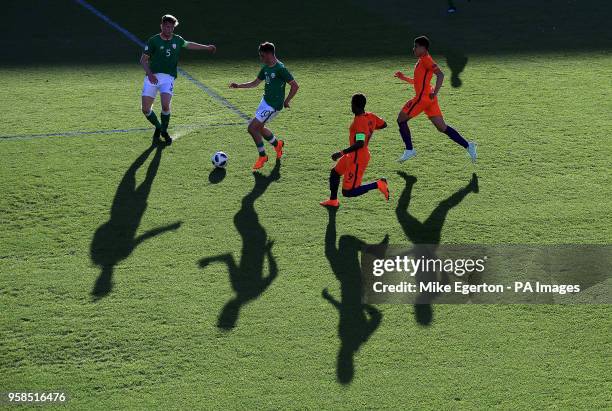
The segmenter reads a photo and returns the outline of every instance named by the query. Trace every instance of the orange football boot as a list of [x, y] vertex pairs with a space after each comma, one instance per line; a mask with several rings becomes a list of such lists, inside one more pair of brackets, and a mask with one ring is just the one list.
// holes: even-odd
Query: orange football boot
[[382, 178], [377, 181], [377, 187], [380, 192], [384, 195], [386, 200], [388, 201], [390, 195], [388, 185], [386, 178]]
[[265, 156], [259, 156], [257, 161], [256, 162], [253, 166], [253, 170], [257, 170], [262, 168], [268, 160], [268, 156], [267, 155]]
[[320, 205], [326, 207], [331, 207], [338, 208], [339, 206], [339, 202], [336, 198], [336, 200], [328, 199], [328, 200], [320, 202]]
[[279, 159], [281, 158], [283, 154], [283, 150], [284, 146], [285, 145], [283, 140], [277, 139], [278, 143], [274, 148], [276, 152], [276, 158]]

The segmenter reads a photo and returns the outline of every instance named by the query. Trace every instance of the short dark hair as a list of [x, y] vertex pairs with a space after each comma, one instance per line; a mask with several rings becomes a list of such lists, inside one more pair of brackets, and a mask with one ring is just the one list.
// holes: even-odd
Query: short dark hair
[[359, 109], [364, 110], [366, 105], [367, 100], [365, 95], [361, 93], [357, 93], [352, 96], [352, 105]]
[[172, 15], [168, 14], [162, 16], [161, 21], [162, 24], [167, 22], [171, 22], [174, 23], [175, 28], [179, 23], [177, 18]]
[[275, 54], [275, 46], [273, 43], [269, 42], [264, 42], [259, 45], [258, 52], [261, 53], [271, 53]]
[[416, 45], [423, 46], [428, 50], [429, 50], [430, 43], [429, 39], [425, 36], [420, 36], [416, 38], [415, 38], [414, 42]]

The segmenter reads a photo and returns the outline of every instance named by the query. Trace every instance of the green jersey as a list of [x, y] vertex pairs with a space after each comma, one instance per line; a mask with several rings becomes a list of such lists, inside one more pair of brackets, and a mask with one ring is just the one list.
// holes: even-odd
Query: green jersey
[[170, 40], [163, 40], [159, 33], [149, 39], [144, 49], [144, 54], [147, 54], [150, 58], [150, 68], [153, 73], [164, 73], [177, 78], [177, 67], [179, 58], [180, 50], [188, 44], [181, 36], [174, 34], [173, 35]]
[[259, 80], [265, 80], [265, 88], [264, 99], [266, 103], [278, 111], [282, 110], [285, 98], [285, 84], [295, 79], [287, 69], [282, 62], [278, 61], [272, 68], [266, 65], [263, 65], [258, 75]]

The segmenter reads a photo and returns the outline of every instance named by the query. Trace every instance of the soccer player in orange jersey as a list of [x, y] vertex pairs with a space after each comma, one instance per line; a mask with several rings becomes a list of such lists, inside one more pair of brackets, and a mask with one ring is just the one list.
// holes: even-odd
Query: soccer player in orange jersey
[[331, 169], [329, 180], [331, 194], [329, 199], [319, 203], [323, 206], [339, 208], [339, 202], [337, 198], [341, 175], [343, 177], [342, 194], [346, 197], [356, 197], [362, 195], [371, 190], [377, 189], [389, 200], [389, 191], [387, 182], [385, 178], [367, 184], [361, 185], [363, 175], [370, 159], [368, 144], [375, 130], [387, 128], [386, 122], [373, 113], [365, 112], [366, 98], [364, 94], [356, 94], [352, 96], [351, 106], [355, 117], [349, 129], [349, 135], [350, 147], [335, 153], [331, 157], [333, 161], [337, 161], [335, 167]]
[[[476, 144], [466, 140], [453, 128], [445, 123], [438, 102], [437, 95], [443, 83], [444, 75], [428, 52], [430, 43], [427, 37], [421, 36], [415, 39], [413, 51], [418, 60], [414, 68], [414, 77], [410, 78], [399, 71], [395, 73], [395, 77], [414, 85], [415, 96], [406, 103], [398, 115], [397, 121], [399, 126], [400, 134], [405, 144], [405, 151], [398, 161], [403, 162], [415, 156], [416, 152], [412, 144], [410, 131], [408, 127], [408, 121], [424, 111], [430, 120], [440, 132], [444, 133], [452, 140], [467, 150], [473, 162], [476, 162]], [[431, 77], [436, 74], [436, 83], [433, 91], [430, 84]]]

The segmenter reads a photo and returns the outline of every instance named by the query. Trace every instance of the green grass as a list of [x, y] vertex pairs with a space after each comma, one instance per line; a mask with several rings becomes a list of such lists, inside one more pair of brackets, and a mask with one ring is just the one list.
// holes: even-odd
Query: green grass
[[[612, 407], [610, 371], [610, 306], [435, 305], [430, 326], [416, 323], [412, 306], [381, 305], [382, 323], [355, 355], [355, 376], [347, 386], [337, 382], [338, 311], [320, 295], [325, 287], [338, 300], [341, 290], [324, 250], [328, 213], [317, 205], [326, 195], [331, 153], [347, 145], [351, 93], [362, 91], [368, 95], [368, 108], [386, 119], [392, 127], [376, 133], [371, 143], [372, 160], [365, 179], [388, 176], [393, 197], [386, 204], [376, 192], [357, 199], [343, 199], [337, 218], [338, 237], [347, 234], [373, 244], [388, 234], [393, 245], [409, 243], [394, 214], [404, 182], [395, 172], [403, 170], [418, 178], [409, 211], [420, 220], [426, 219], [437, 204], [467, 184], [476, 171], [481, 192], [472, 193], [451, 210], [442, 229], [442, 244], [609, 244], [612, 237], [609, 161], [612, 150], [609, 134], [611, 56], [607, 50], [558, 50], [470, 54], [460, 88], [444, 87], [439, 100], [447, 122], [479, 144], [479, 163], [472, 167], [468, 157], [421, 116], [411, 124], [418, 158], [402, 167], [394, 161], [403, 148], [393, 120], [412, 92], [391, 77], [394, 70], [414, 65], [410, 56], [348, 52], [341, 40], [329, 46], [331, 57], [300, 58], [295, 50], [282, 57], [302, 87], [292, 106], [270, 125], [288, 144], [279, 176], [253, 204], [260, 226], [256, 226], [248, 199], [256, 184], [250, 168], [257, 154], [244, 126], [207, 127], [241, 120], [183, 78], [177, 80], [171, 125], [181, 135], [174, 145], [163, 150], [141, 220], [137, 212], [145, 207], [123, 176], [150, 145], [150, 132], [27, 139], [1, 139], [0, 200], [0, 391], [67, 389], [73, 408], [304, 408], [319, 409], [406, 408], [564, 408], [602, 409]], [[0, 66], [0, 89], [5, 97], [0, 136], [147, 127], [138, 105], [143, 74], [135, 63], [81, 63]], [[258, 44], [260, 32], [250, 35], [248, 27], [231, 37], [231, 56], [189, 58], [182, 67], [250, 115], [260, 100], [261, 90], [228, 90], [227, 82], [253, 79], [259, 67], [251, 54], [237, 58], [242, 43]], [[255, 252], [244, 257], [243, 271], [259, 275], [258, 256], [265, 252], [264, 241], [253, 242], [264, 228], [279, 274], [263, 293], [241, 309], [233, 331], [217, 328], [219, 312], [234, 295], [225, 264], [197, 265], [202, 258], [230, 252], [239, 262], [244, 244]], [[140, 36], [147, 34], [137, 13], [99, 4], [100, 9]], [[84, 13], [73, 30], [111, 39], [114, 45], [121, 36]], [[210, 155], [220, 148], [231, 156], [226, 177], [216, 185], [209, 182]], [[115, 261], [111, 290], [100, 299], [91, 295], [103, 261]], [[136, 226], [126, 239], [102, 228], [109, 220], [115, 198], [114, 222]], [[130, 250], [132, 238], [180, 221], [180, 227], [146, 240]], [[153, 151], [135, 173], [136, 184], [143, 183], [154, 159]], [[207, 15], [207, 31], [221, 32], [221, 28]], [[236, 221], [246, 226], [244, 239], [235, 226], [235, 215], [242, 210]], [[450, 73], [444, 58], [433, 51], [445, 72]], [[265, 257], [262, 272], [267, 276], [271, 260]], [[179, 28], [194, 29], [191, 16]], [[395, 26], [376, 23], [376, 27], [393, 32]], [[66, 19], [79, 10], [67, 4]], [[339, 23], [339, 34], [355, 30]], [[127, 52], [117, 46], [117, 60]], [[499, 40], [507, 51], [510, 39]], [[328, 26], [314, 38], [334, 30]], [[92, 262], [92, 241], [97, 254]]]

